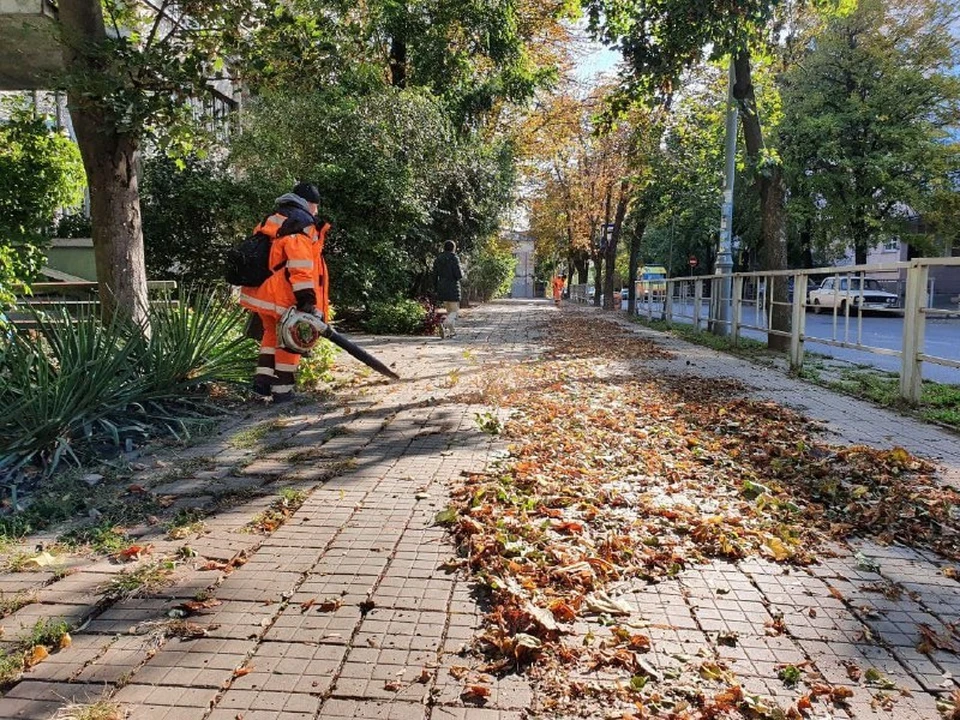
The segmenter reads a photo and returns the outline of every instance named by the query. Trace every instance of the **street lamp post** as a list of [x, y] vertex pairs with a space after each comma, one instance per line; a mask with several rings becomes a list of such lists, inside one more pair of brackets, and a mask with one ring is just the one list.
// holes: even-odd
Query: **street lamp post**
[[721, 221], [718, 251], [715, 264], [715, 273], [722, 276], [720, 282], [720, 295], [718, 307], [718, 322], [714, 324], [714, 333], [720, 335], [728, 335], [731, 331], [732, 270], [733, 266], [732, 251], [732, 229], [738, 119], [738, 114], [733, 92], [735, 74], [733, 57], [731, 56], [728, 74], [728, 88], [726, 122], [726, 140], [725, 173], [721, 214]]

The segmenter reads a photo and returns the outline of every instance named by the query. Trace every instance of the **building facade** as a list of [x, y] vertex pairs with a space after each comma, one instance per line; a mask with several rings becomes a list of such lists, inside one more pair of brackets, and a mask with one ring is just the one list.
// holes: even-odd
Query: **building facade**
[[531, 298], [535, 297], [534, 277], [535, 273], [535, 257], [534, 242], [532, 236], [522, 231], [507, 231], [504, 236], [506, 240], [510, 242], [513, 254], [517, 262], [510, 294], [511, 298]]

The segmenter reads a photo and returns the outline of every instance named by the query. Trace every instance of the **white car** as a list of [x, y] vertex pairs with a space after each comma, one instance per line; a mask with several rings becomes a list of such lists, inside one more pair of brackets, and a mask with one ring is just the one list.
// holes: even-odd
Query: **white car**
[[889, 310], [898, 308], [899, 300], [898, 295], [884, 291], [878, 280], [874, 278], [846, 277], [831, 277], [824, 280], [819, 288], [809, 292], [808, 302], [817, 314], [822, 309], [836, 309], [838, 313], [845, 314], [849, 303], [851, 313], [855, 313], [859, 310]]

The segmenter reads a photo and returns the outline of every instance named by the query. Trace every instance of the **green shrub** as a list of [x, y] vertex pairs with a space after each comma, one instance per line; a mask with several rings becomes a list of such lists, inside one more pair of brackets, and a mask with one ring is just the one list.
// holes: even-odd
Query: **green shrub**
[[364, 324], [366, 330], [375, 334], [392, 334], [397, 335], [408, 334], [416, 334], [422, 331], [427, 312], [418, 301], [407, 299], [401, 299], [388, 303], [371, 303], [369, 307], [369, 315]]
[[232, 176], [216, 163], [191, 156], [175, 160], [162, 153], [145, 158], [141, 199], [145, 253], [148, 276], [152, 279], [175, 279], [187, 282], [210, 282], [223, 276], [223, 254], [234, 242], [249, 234], [258, 220], [270, 211], [270, 207], [251, 207], [240, 194]]
[[51, 118], [37, 113], [25, 96], [17, 96], [0, 102], [0, 113], [5, 119], [0, 122], [0, 305], [11, 303], [14, 295], [23, 292], [23, 284], [31, 280], [43, 264], [45, 246], [53, 230], [55, 215], [61, 207], [77, 207], [82, 201], [85, 176], [78, 148], [66, 135], [51, 128]]
[[516, 270], [517, 260], [509, 246], [500, 243], [497, 239], [493, 238], [482, 244], [471, 254], [464, 284], [468, 296], [472, 299], [488, 302], [509, 292]]
[[331, 372], [335, 358], [339, 351], [338, 347], [323, 339], [308, 356], [302, 358], [299, 364], [296, 379], [297, 388], [304, 390], [315, 390], [321, 387], [323, 383], [329, 382], [332, 378]]

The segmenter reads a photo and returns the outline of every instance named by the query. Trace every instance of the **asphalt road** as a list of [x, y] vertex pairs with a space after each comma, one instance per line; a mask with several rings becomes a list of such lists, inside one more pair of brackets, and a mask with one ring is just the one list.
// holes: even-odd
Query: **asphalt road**
[[[867, 351], [836, 347], [816, 342], [815, 338], [858, 343], [858, 326], [856, 316], [851, 316], [847, 325], [843, 316], [837, 315], [835, 327], [833, 315], [826, 313], [818, 315], [808, 312], [806, 318], [806, 350], [849, 362], [866, 365], [897, 373], [900, 369], [900, 358], [872, 353]], [[924, 354], [960, 361], [960, 317], [930, 319], [926, 322]], [[868, 315], [861, 319], [859, 342], [864, 345], [893, 350], [901, 350], [904, 318], [893, 315]], [[927, 362], [923, 364], [923, 378], [946, 383], [960, 384], [960, 370]], [[743, 308], [743, 322], [750, 325], [765, 326], [763, 315], [758, 320], [751, 308]], [[744, 329], [742, 335], [766, 342], [766, 335], [762, 330]], [[654, 316], [659, 317], [661, 308], [659, 304], [654, 304]], [[692, 323], [691, 318], [674, 318], [678, 321]], [[708, 312], [706, 303], [701, 314], [705, 318]], [[685, 312], [693, 314], [689, 305]], [[645, 307], [640, 311], [645, 315]]]

